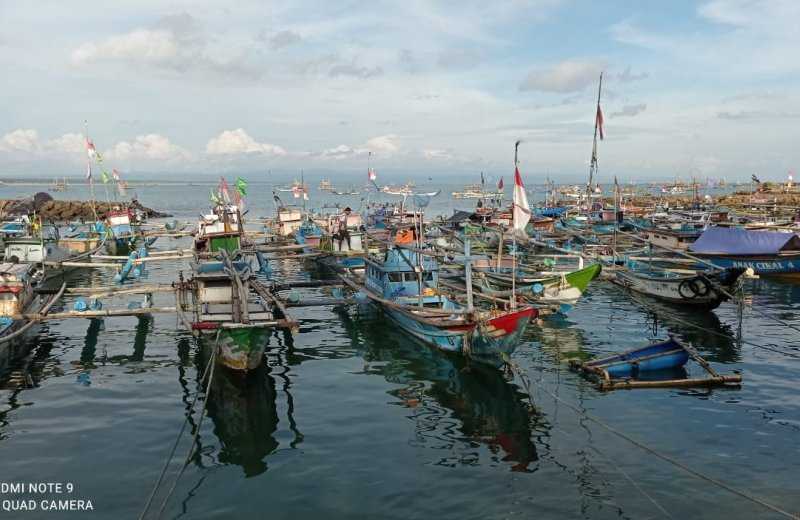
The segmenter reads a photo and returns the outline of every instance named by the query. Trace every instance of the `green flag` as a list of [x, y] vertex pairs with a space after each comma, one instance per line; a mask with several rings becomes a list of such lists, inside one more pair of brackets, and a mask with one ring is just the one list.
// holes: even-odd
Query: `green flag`
[[246, 188], [247, 190], [247, 182], [243, 179], [239, 177], [236, 178], [235, 185], [236, 189], [242, 197], [247, 195]]
[[210, 191], [210, 201], [215, 204], [215, 205], [220, 203], [220, 199], [217, 193], [212, 189]]
[[110, 179], [110, 176], [108, 172], [104, 170], [101, 173], [101, 179], [103, 183], [108, 183]]

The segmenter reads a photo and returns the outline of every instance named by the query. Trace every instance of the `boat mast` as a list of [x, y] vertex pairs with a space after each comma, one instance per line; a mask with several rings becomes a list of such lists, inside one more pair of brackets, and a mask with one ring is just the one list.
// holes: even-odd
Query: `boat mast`
[[597, 115], [600, 109], [600, 104], [603, 73], [601, 72], [599, 80], [597, 103], [597, 109], [595, 115], [595, 121], [593, 142], [592, 153], [590, 163], [589, 177], [586, 190], [587, 200], [587, 211], [591, 211], [591, 197], [593, 180], [597, 172], [598, 163], [597, 154], [598, 119]]
[[[511, 272], [512, 284], [511, 299], [510, 306], [512, 310], [516, 308], [515, 279], [516, 281], [516, 239], [515, 216], [515, 211], [516, 200], [512, 200], [512, 249], [511, 253], [512, 259], [512, 274]], [[514, 160], [515, 172], [515, 181], [514, 190], [517, 191], [516, 176], [516, 171], [518, 167], [518, 148], [521, 142], [520, 140], [517, 140], [515, 144]], [[501, 246], [504, 240], [503, 234], [501, 233], [500, 242], [501, 240]]]

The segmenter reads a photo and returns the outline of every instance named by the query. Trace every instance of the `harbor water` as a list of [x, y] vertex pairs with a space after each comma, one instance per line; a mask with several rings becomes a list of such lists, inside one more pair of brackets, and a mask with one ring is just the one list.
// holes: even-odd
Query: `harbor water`
[[[516, 373], [466, 363], [463, 359], [436, 352], [403, 334], [390, 320], [368, 307], [310, 307], [291, 310], [301, 324], [299, 334], [272, 333], [263, 366], [245, 377], [218, 369], [207, 396], [199, 383], [205, 363], [196, 341], [178, 325], [175, 315], [48, 321], [25, 344], [5, 351], [0, 360], [0, 456], [3, 482], [72, 484], [72, 493], [2, 493], [0, 500], [82, 499], [92, 501], [92, 512], [0, 511], [0, 518], [137, 518], [143, 509], [185, 420], [200, 447], [176, 482], [193, 439], [183, 435], [150, 512], [157, 512], [174, 481], [175, 489], [164, 507], [163, 518], [398, 518], [705, 518], [780, 518], [774, 512], [656, 456], [653, 452], [794, 514], [800, 514], [800, 349], [796, 327], [800, 327], [800, 285], [760, 279], [747, 281], [740, 328], [738, 307], [729, 301], [709, 313], [688, 312], [632, 297], [617, 286], [597, 280], [568, 315], [549, 317], [531, 324], [512, 358]], [[672, 334], [692, 344], [717, 372], [742, 372], [742, 388], [727, 390], [662, 389], [602, 392], [567, 368], [566, 358], [604, 355], [640, 346]], [[171, 212], [180, 221], [194, 222], [207, 205], [209, 185], [172, 184], [134, 187], [142, 205]], [[271, 260], [273, 277], [283, 281], [330, 277], [307, 260]], [[451, 199], [456, 184], [420, 188], [443, 191], [426, 208], [430, 216], [473, 207], [475, 201]], [[250, 182], [247, 218], [274, 213], [271, 186]], [[150, 263], [145, 274], [147, 283], [170, 283], [189, 262]], [[111, 285], [113, 273], [97, 269], [74, 272], [69, 280], [76, 286]], [[359, 209], [362, 196], [337, 197], [312, 190], [309, 208], [338, 202]], [[188, 247], [191, 239], [160, 239], [155, 248]], [[3, 186], [3, 198], [32, 194], [33, 188]], [[123, 307], [140, 296], [103, 300], [105, 307]], [[170, 295], [155, 295], [156, 305], [174, 305]], [[79, 198], [76, 187], [57, 198]], [[300, 294], [320, 294], [320, 289], [301, 289]], [[74, 299], [65, 298], [62, 308], [70, 309]]]

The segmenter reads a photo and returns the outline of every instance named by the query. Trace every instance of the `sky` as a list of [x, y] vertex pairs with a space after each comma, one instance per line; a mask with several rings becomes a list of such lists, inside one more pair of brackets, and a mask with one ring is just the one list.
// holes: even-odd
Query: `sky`
[[0, 0], [0, 67], [4, 70], [0, 103], [0, 176], [80, 175], [85, 169], [85, 128], [108, 165], [123, 172], [159, 174], [174, 180], [189, 175], [312, 171], [366, 172], [368, 160], [380, 176], [439, 176], [474, 181], [481, 171], [494, 174], [512, 173], [514, 142], [520, 138], [520, 168], [526, 178], [571, 181], [586, 178], [591, 151], [599, 75], [604, 74], [601, 104], [605, 121], [605, 138], [599, 145], [600, 180], [637, 180], [707, 178], [782, 180], [799, 164], [796, 127], [800, 119], [800, 3], [794, 0], [628, 1], [513, 0], [504, 2], [419, 0], [354, 2], [309, 0], [212, 2], [203, 0], [21, 1]]

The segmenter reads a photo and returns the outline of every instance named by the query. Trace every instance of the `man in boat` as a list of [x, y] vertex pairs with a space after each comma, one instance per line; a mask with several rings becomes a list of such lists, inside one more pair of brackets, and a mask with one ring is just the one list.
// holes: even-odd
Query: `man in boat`
[[348, 229], [348, 218], [352, 211], [350, 207], [346, 207], [343, 214], [338, 217], [337, 226], [337, 230], [333, 237], [338, 240], [339, 250], [341, 250], [342, 243], [345, 239], [347, 241], [348, 249], [350, 249], [351, 245], [351, 238]]

